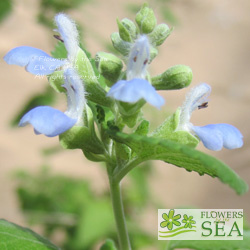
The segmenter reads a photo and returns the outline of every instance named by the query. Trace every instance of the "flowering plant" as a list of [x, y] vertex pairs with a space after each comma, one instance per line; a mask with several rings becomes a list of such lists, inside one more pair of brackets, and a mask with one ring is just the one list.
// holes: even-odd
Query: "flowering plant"
[[[204, 82], [192, 88], [188, 93], [182, 106], [153, 131], [149, 132], [149, 122], [143, 118], [142, 109], [146, 102], [159, 109], [163, 107], [165, 100], [156, 90], [178, 90], [189, 86], [192, 80], [192, 71], [188, 66], [182, 65], [173, 66], [158, 76], [151, 76], [148, 68], [158, 53], [158, 47], [165, 41], [172, 31], [166, 24], [157, 24], [153, 10], [144, 4], [136, 16], [136, 23], [126, 18], [117, 22], [119, 31], [111, 35], [112, 44], [121, 55], [122, 59], [110, 53], [102, 52], [97, 53], [94, 64], [80, 44], [76, 24], [67, 15], [60, 13], [55, 18], [58, 33], [59, 45], [67, 50], [67, 58], [53, 58], [42, 50], [25, 46], [14, 48], [5, 55], [4, 60], [9, 64], [24, 66], [28, 72], [37, 76], [46, 75], [51, 86], [55, 91], [66, 94], [67, 100], [67, 110], [63, 112], [48, 106], [39, 106], [27, 112], [20, 121], [20, 127], [31, 123], [36, 134], [43, 134], [49, 137], [59, 136], [60, 143], [64, 149], [81, 149], [88, 160], [99, 162], [105, 162], [109, 179], [111, 197], [119, 242], [119, 249], [131, 249], [128, 231], [126, 225], [121, 192], [121, 182], [129, 172], [143, 162], [150, 160], [160, 160], [185, 169], [189, 171], [194, 171], [202, 175], [206, 174], [212, 177], [216, 177], [231, 187], [239, 194], [245, 193], [248, 188], [245, 182], [229, 167], [215, 158], [195, 149], [200, 141], [210, 150], [233, 149], [242, 147], [243, 143], [242, 136], [239, 130], [230, 124], [211, 124], [204, 126], [195, 126], [190, 122], [192, 111], [208, 107], [208, 98], [212, 88]], [[125, 128], [130, 129], [129, 133], [124, 132]], [[174, 222], [168, 225], [172, 228]]]

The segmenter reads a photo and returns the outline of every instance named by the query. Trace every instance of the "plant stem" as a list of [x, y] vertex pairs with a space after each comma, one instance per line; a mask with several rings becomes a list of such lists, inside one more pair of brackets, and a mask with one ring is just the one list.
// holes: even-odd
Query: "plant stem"
[[121, 195], [120, 182], [116, 182], [112, 180], [112, 177], [110, 177], [110, 189], [112, 202], [114, 215], [115, 217], [116, 224], [118, 235], [120, 250], [131, 250], [131, 248], [128, 234], [126, 226], [123, 204]]

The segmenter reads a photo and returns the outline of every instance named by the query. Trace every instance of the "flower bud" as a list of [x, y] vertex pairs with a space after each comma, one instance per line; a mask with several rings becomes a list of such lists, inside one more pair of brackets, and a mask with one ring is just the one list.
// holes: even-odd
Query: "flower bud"
[[126, 26], [123, 25], [119, 20], [120, 19], [117, 19], [117, 23], [119, 30], [119, 34], [122, 40], [126, 41], [127, 42], [132, 42], [132, 39], [129, 31]]
[[130, 34], [132, 39], [135, 40], [137, 36], [137, 28], [133, 21], [129, 20], [131, 19], [125, 18], [121, 20], [122, 25], [128, 30]]
[[119, 19], [116, 20], [119, 30], [119, 34], [122, 40], [126, 42], [132, 42], [132, 38], [129, 31], [125, 25], [122, 24], [124, 23], [121, 23]]
[[112, 86], [114, 84], [113, 83], [117, 82], [119, 76], [120, 76], [123, 65], [121, 60], [113, 54], [104, 52], [98, 52], [96, 55], [96, 65], [100, 74], [104, 77], [109, 81], [110, 81], [110, 84], [108, 83], [107, 82], [108, 86]]
[[180, 89], [189, 86], [192, 80], [192, 71], [190, 67], [183, 65], [177, 65], [170, 68], [163, 73], [159, 75], [154, 77], [151, 79], [152, 83], [156, 90], [167, 90]]
[[136, 15], [136, 19], [135, 17], [136, 22], [138, 25], [141, 31], [141, 32], [146, 34], [151, 33], [154, 29], [156, 25], [157, 21], [155, 16], [153, 10], [146, 5], [148, 4], [144, 4], [138, 13]]
[[123, 41], [120, 36], [118, 32], [116, 32], [111, 34], [111, 40], [113, 45], [115, 49], [119, 51], [122, 55], [127, 56], [129, 53], [131, 47], [131, 43]]
[[166, 39], [171, 33], [173, 29], [169, 29], [168, 25], [167, 25], [163, 23], [158, 25], [157, 25], [152, 33], [148, 35], [150, 40], [152, 44], [156, 46], [160, 46]]

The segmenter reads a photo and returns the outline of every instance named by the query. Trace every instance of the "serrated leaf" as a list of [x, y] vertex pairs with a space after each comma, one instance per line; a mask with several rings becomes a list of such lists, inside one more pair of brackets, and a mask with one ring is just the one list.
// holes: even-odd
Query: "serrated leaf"
[[201, 250], [249, 250], [250, 248], [250, 231], [248, 231], [244, 230], [244, 235], [243, 240], [227, 240], [229, 241], [223, 240], [194, 240], [170, 241], [170, 242], [167, 249], [170, 250], [188, 248], [188, 249]]
[[179, 167], [185, 168], [188, 172], [194, 171], [202, 175], [206, 174], [210, 176], [219, 178], [221, 182], [228, 184], [232, 188], [239, 194], [245, 193], [248, 189], [248, 185], [228, 166], [222, 162], [215, 158], [204, 153], [194, 149], [182, 144], [169, 140], [158, 138], [149, 137], [132, 134], [128, 134], [117, 132], [112, 131], [110, 134], [113, 139], [119, 142], [124, 143], [132, 149], [136, 155], [140, 162], [151, 160], [161, 160]]
[[15, 224], [2, 219], [0, 221], [0, 249], [7, 249], [5, 250], [21, 249], [39, 250], [43, 250], [60, 249], [54, 245], [46, 239], [27, 228], [22, 227]]

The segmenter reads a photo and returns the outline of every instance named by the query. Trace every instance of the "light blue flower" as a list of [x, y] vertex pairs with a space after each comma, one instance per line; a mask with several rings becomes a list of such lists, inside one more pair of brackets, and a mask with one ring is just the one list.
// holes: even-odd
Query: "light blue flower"
[[62, 60], [56, 59], [52, 57], [45, 52], [39, 49], [27, 46], [23, 46], [17, 47], [11, 50], [5, 55], [4, 59], [8, 64], [12, 64], [24, 67], [29, 72], [35, 75], [48, 75], [52, 73], [59, 68], [63, 66], [66, 68], [68, 67], [72, 67], [78, 50], [79, 49], [78, 34], [75, 24], [69, 17], [64, 14], [59, 14], [55, 16], [55, 21], [58, 27], [58, 31], [63, 39], [65, 46], [68, 52], [68, 60]]
[[19, 126], [24, 126], [28, 124], [28, 123], [32, 125], [34, 128], [34, 132], [37, 134], [43, 134], [49, 137], [53, 137], [58, 135], [66, 131], [75, 125], [75, 124], [77, 120], [71, 118], [64, 113], [58, 110], [51, 107], [45, 106], [40, 106], [31, 110], [24, 115], [21, 120], [19, 124]]
[[110, 89], [107, 96], [112, 97], [117, 100], [130, 103], [134, 103], [142, 99], [143, 99], [150, 103], [150, 104], [159, 108], [165, 103], [165, 100], [158, 94], [153, 86], [145, 79], [147, 74], [147, 68], [150, 56], [149, 47], [149, 43], [148, 39], [146, 35], [141, 35], [135, 42], [131, 49], [128, 59], [126, 76], [126, 80], [121, 80], [114, 84]]
[[243, 141], [242, 139], [243, 137], [239, 130], [235, 127], [229, 124], [209, 124], [209, 125], [198, 127], [200, 126], [193, 126], [192, 129], [195, 133], [200, 139], [203, 143], [206, 148], [217, 151], [222, 149], [222, 147], [229, 149], [233, 149], [242, 147], [243, 145]]
[[202, 142], [206, 148], [216, 151], [221, 150], [223, 146], [228, 149], [232, 149], [239, 148], [243, 146], [243, 137], [239, 130], [235, 127], [229, 124], [223, 124], [225, 123], [217, 124], [211, 124], [204, 126], [194, 126], [190, 121], [191, 115], [194, 110], [206, 106], [211, 90], [211, 88], [207, 83], [203, 83], [193, 88], [187, 95], [184, 103], [181, 108], [180, 117], [180, 121], [177, 130], [186, 130], [199, 137]]
[[62, 86], [67, 90], [68, 106], [67, 111], [64, 113], [58, 110], [51, 107], [45, 106], [40, 106], [33, 109], [28, 112], [24, 115], [20, 121], [19, 126], [24, 126], [28, 124], [32, 125], [36, 134], [43, 134], [49, 137], [53, 137], [63, 133], [75, 125], [81, 126], [83, 122], [82, 117], [83, 110], [86, 102], [85, 97], [84, 87], [82, 82], [80, 78], [74, 69], [70, 68], [64, 71], [65, 84]]

